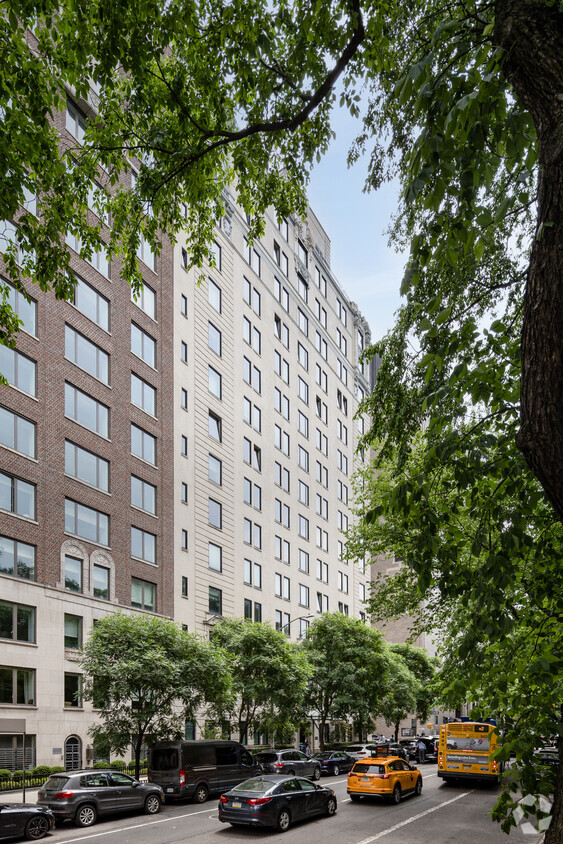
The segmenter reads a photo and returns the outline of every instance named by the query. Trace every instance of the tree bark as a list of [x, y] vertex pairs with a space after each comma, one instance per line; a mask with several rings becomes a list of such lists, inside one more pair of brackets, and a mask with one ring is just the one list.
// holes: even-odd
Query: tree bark
[[532, 117], [537, 131], [539, 172], [538, 181], [537, 226], [526, 282], [522, 336], [521, 413], [520, 426], [516, 441], [531, 470], [538, 479], [559, 517], [563, 522], [563, 210], [563, 16], [556, 3], [548, 7], [547, 0], [495, 0], [495, 36], [497, 44], [505, 50], [504, 73], [523, 105]]

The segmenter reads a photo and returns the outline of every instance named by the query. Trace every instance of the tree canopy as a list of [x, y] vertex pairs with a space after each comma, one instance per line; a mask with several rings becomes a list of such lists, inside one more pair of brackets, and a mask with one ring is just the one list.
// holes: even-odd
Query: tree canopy
[[139, 776], [140, 751], [143, 744], [184, 734], [185, 722], [194, 718], [197, 711], [208, 703], [219, 709], [227, 707], [230, 691], [230, 675], [224, 654], [210, 643], [184, 631], [171, 621], [152, 616], [112, 613], [97, 621], [84, 645], [81, 662], [84, 673], [84, 694], [99, 710], [100, 721], [91, 727], [90, 733], [98, 746], [122, 754], [133, 744], [135, 756], [135, 777]]

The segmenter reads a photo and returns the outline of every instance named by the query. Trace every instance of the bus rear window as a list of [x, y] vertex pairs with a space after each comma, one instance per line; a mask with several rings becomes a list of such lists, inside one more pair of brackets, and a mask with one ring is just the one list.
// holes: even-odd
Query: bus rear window
[[178, 750], [175, 748], [166, 748], [164, 749], [153, 749], [151, 757], [151, 766], [154, 771], [171, 771], [179, 769], [179, 759]]
[[448, 736], [447, 741], [447, 749], [450, 750], [485, 751], [489, 752], [489, 737], [486, 735], [476, 734], [472, 734], [463, 736], [459, 735], [454, 736], [452, 735]]

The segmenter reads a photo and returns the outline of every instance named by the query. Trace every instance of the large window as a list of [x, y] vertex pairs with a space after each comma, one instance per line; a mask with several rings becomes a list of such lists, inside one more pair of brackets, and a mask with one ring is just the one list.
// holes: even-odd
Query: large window
[[64, 614], [64, 640], [65, 648], [78, 649], [82, 647], [82, 618], [78, 616], [68, 614]]
[[210, 569], [220, 572], [222, 571], [222, 547], [214, 543], [208, 542], [208, 565]]
[[222, 377], [219, 372], [209, 365], [208, 368], [208, 388], [210, 392], [218, 398], [221, 399], [222, 395]]
[[71, 361], [94, 377], [107, 384], [109, 383], [109, 356], [106, 352], [68, 325], [65, 325], [65, 356]]
[[131, 294], [131, 299], [143, 312], [153, 319], [156, 319], [156, 296], [155, 291], [146, 284], [144, 284], [141, 290], [137, 295], [132, 289]]
[[22, 668], [0, 666], [0, 704], [19, 705], [35, 705], [35, 671]]
[[209, 348], [213, 351], [220, 357], [222, 353], [222, 340], [221, 331], [212, 323], [208, 321], [208, 344]]
[[131, 606], [150, 611], [156, 611], [156, 584], [136, 578], [132, 578], [131, 585]]
[[82, 675], [78, 674], [65, 672], [64, 677], [64, 706], [80, 708], [82, 707]]
[[220, 486], [222, 483], [222, 461], [213, 455], [208, 453], [208, 479]]
[[109, 301], [96, 290], [76, 275], [74, 293], [72, 302], [78, 310], [106, 331], [109, 331], [110, 307]]
[[222, 590], [212, 586], [209, 586], [208, 599], [208, 606], [209, 612], [218, 615], [222, 615]]
[[146, 332], [139, 327], [135, 323], [131, 323], [131, 352], [135, 354], [151, 367], [156, 368], [156, 341]]
[[139, 427], [132, 423], [131, 426], [131, 451], [133, 455], [153, 465], [156, 465], [156, 437], [150, 434]]
[[69, 383], [65, 383], [65, 414], [67, 417], [100, 435], [106, 438], [109, 438], [109, 408], [91, 397]]
[[32, 422], [5, 408], [0, 407], [0, 444], [8, 447], [28, 457], [35, 458], [36, 454], [36, 448], [35, 423]]
[[95, 598], [109, 600], [109, 581], [110, 577], [109, 568], [95, 564], [93, 566], [93, 594]]
[[18, 515], [33, 519], [35, 518], [35, 485], [3, 473], [0, 473], [0, 508]]
[[131, 505], [154, 515], [156, 514], [156, 487], [140, 478], [131, 475]]
[[208, 502], [208, 518], [209, 524], [217, 528], [222, 529], [222, 504], [219, 502], [209, 497]]
[[35, 608], [5, 601], [0, 601], [0, 638], [17, 641], [34, 643], [36, 641], [35, 630]]
[[36, 397], [36, 362], [16, 350], [4, 345], [0, 345], [0, 371], [10, 384], [14, 387], [32, 396]]
[[0, 573], [20, 577], [24, 579], [35, 580], [35, 547], [26, 543], [20, 542], [4, 536], [0, 536]]
[[220, 443], [222, 440], [222, 422], [221, 417], [215, 414], [211, 411], [209, 411], [208, 416], [208, 432], [211, 437]]
[[131, 555], [136, 558], [141, 559], [147, 562], [156, 564], [156, 535], [131, 525]]
[[37, 313], [37, 303], [33, 300], [27, 301], [22, 292], [18, 291], [9, 283], [2, 279], [1, 281], [6, 292], [8, 302], [12, 309], [20, 318], [23, 322], [21, 329], [36, 337]]
[[109, 517], [108, 515], [67, 498], [65, 501], [65, 531], [89, 541], [108, 546], [109, 544]]
[[79, 480], [105, 492], [109, 492], [109, 461], [96, 455], [65, 439], [65, 473]]
[[132, 372], [131, 375], [131, 402], [153, 416], [156, 416], [156, 389], [151, 385]]
[[219, 313], [221, 313], [222, 307], [222, 292], [220, 287], [213, 280], [209, 278], [208, 281], [208, 300], [210, 305]]

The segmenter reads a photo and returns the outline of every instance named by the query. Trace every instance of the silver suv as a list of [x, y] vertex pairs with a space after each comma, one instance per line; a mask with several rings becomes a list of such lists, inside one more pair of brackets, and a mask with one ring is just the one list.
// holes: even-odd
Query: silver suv
[[164, 800], [164, 793], [160, 786], [150, 783], [141, 783], [130, 776], [110, 769], [104, 770], [95, 769], [52, 774], [38, 792], [37, 805], [51, 809], [56, 821], [73, 820], [77, 826], [88, 827], [94, 824], [99, 816], [116, 812], [131, 810], [144, 811], [150, 814], [158, 813]]
[[321, 775], [321, 765], [319, 760], [311, 757], [307, 757], [305, 753], [294, 749], [286, 749], [284, 750], [273, 750], [261, 752], [254, 756], [254, 760], [260, 767], [263, 772], [269, 774], [295, 775], [304, 777], [315, 780], [319, 780]]

